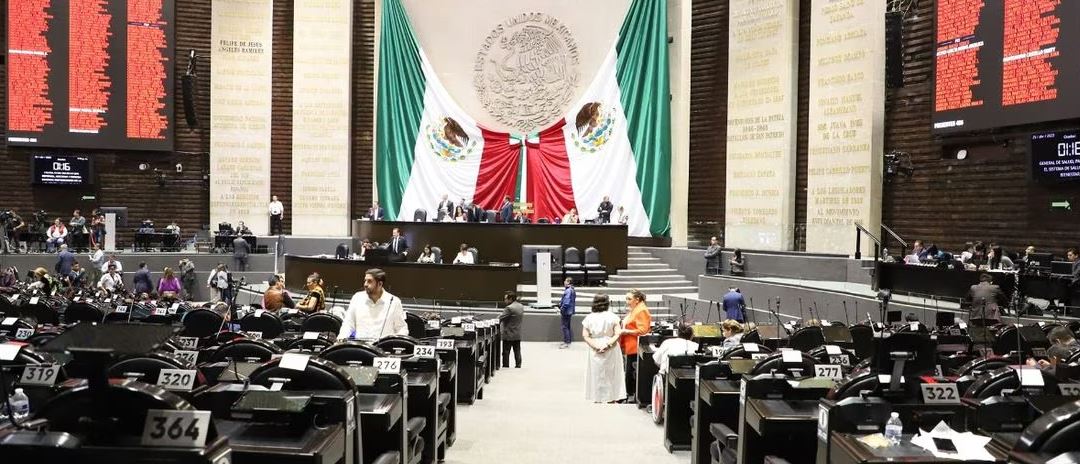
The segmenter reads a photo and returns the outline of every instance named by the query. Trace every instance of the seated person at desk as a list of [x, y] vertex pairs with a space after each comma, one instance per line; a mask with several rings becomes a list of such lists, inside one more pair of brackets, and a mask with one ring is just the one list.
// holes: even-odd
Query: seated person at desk
[[976, 320], [983, 319], [983, 326], [989, 326], [997, 323], [1000, 319], [999, 303], [1003, 300], [1004, 294], [998, 285], [994, 285], [992, 276], [984, 273], [979, 277], [980, 283], [970, 287], [969, 294], [972, 304], [969, 315], [969, 320]]
[[162, 299], [177, 299], [181, 292], [182, 288], [181, 282], [170, 267], [165, 267], [163, 271], [163, 277], [158, 281], [157, 290]]
[[577, 212], [576, 208], [572, 207], [566, 215], [565, 214], [562, 220], [562, 224], [575, 224], [580, 223], [580, 219]]
[[283, 276], [277, 275], [270, 278], [268, 287], [263, 296], [263, 308], [267, 310], [275, 313], [279, 312], [282, 308], [294, 308], [295, 305], [289, 294], [285, 289]]
[[97, 284], [99, 288], [107, 292], [111, 293], [123, 287], [122, 279], [120, 275], [119, 275], [115, 266], [109, 266], [106, 273], [102, 276]]
[[456, 207], [452, 216], [448, 215], [448, 216], [444, 218], [444, 222], [468, 222], [464, 209], [461, 206]]
[[1005, 254], [1000, 246], [993, 246], [987, 256], [990, 270], [1013, 270], [1014, 264], [1011, 259]]
[[473, 256], [468, 249], [468, 245], [464, 243], [459, 246], [460, 250], [453, 262], [453, 264], [475, 264]]
[[322, 287], [322, 282], [321, 277], [316, 272], [307, 277], [305, 285], [308, 293], [299, 303], [295, 305], [297, 309], [304, 313], [309, 314], [325, 311], [325, 293]]
[[408, 250], [408, 243], [404, 236], [401, 235], [399, 227], [392, 230], [392, 236], [386, 247], [390, 252], [390, 261], [402, 261], [406, 258]]
[[141, 224], [136, 233], [143, 234], [154, 234], [155, 230], [152, 220], [146, 218]]
[[367, 250], [371, 249], [376, 245], [367, 238], [363, 238], [361, 244], [360, 249], [357, 255], [357, 259], [361, 260], [365, 260]]
[[47, 252], [53, 252], [59, 245], [64, 244], [68, 234], [68, 230], [61, 221], [60, 218], [56, 218], [52, 226], [49, 227], [47, 231]]
[[239, 221], [239, 223], [236, 229], [235, 233], [242, 236], [247, 235], [253, 235], [252, 231], [247, 227], [243, 221]]
[[914, 243], [910, 254], [904, 257], [904, 264], [918, 264], [927, 258], [928, 251], [923, 246], [922, 240], [916, 240]]
[[385, 213], [384, 209], [380, 206], [378, 201], [374, 201], [372, 207], [368, 210], [367, 214], [363, 216], [363, 218], [374, 221], [379, 221], [384, 219]]
[[401, 300], [388, 292], [384, 289], [386, 274], [382, 269], [372, 268], [367, 270], [364, 276], [364, 291], [355, 293], [351, 299], [338, 335], [338, 341], [351, 338], [371, 340], [377, 340], [389, 335], [408, 335], [408, 328]]
[[1051, 368], [1058, 362], [1066, 359], [1075, 351], [1080, 349], [1080, 345], [1068, 328], [1059, 326], [1053, 329], [1048, 333], [1047, 337], [1053, 345], [1045, 352], [1050, 360], [1035, 360], [1031, 358], [1027, 359], [1026, 364], [1030, 366], [1037, 366], [1044, 369]]
[[419, 263], [435, 263], [435, 255], [431, 249], [430, 244], [425, 244], [423, 250], [419, 256], [416, 262]]
[[743, 331], [743, 326], [737, 321], [729, 319], [721, 323], [722, 336], [724, 336], [723, 347], [725, 349], [737, 346], [741, 343], [741, 339], [744, 334]]
[[973, 242], [967, 241], [965, 245], [964, 251], [960, 252], [959, 260], [966, 265], [969, 263], [974, 256], [975, 250], [975, 246]]
[[173, 221], [166, 227], [166, 231], [171, 234], [179, 236], [180, 234], [180, 229], [176, 222], [177, 221]]
[[626, 225], [629, 221], [629, 217], [625, 212], [624, 206], [618, 206], [618, 224], [622, 225]]
[[693, 354], [699, 349], [699, 344], [690, 340], [693, 338], [693, 327], [684, 323], [680, 323], [676, 329], [677, 337], [664, 340], [654, 352], [653, 357], [659, 368], [658, 372], [661, 374], [666, 374], [669, 366], [669, 357], [673, 355], [688, 355]]
[[32, 271], [33, 281], [28, 288], [32, 290], [36, 289], [40, 290], [44, 295], [49, 296], [55, 295], [60, 289], [60, 282], [48, 274], [47, 269], [40, 267]]

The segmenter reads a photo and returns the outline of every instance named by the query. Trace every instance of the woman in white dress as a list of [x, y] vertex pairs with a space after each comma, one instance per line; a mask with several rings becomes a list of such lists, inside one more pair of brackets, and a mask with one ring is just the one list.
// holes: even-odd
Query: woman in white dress
[[591, 313], [583, 321], [583, 337], [589, 348], [586, 384], [586, 398], [596, 403], [611, 403], [627, 397], [624, 381], [623, 356], [618, 346], [619, 335], [621, 331], [621, 322], [618, 316], [608, 311], [610, 298], [602, 292], [594, 297]]

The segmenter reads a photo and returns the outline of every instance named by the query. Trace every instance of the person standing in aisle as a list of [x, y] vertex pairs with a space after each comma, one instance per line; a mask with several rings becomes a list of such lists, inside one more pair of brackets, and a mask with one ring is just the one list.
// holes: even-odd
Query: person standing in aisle
[[592, 313], [586, 316], [583, 322], [582, 337], [590, 349], [586, 374], [586, 399], [598, 403], [610, 403], [624, 400], [626, 396], [625, 386], [620, 378], [623, 374], [623, 356], [616, 347], [619, 341], [620, 323], [618, 316], [608, 311], [610, 303], [609, 297], [601, 292], [594, 297], [592, 305]]
[[520, 368], [522, 363], [521, 348], [521, 326], [524, 314], [524, 307], [518, 302], [516, 293], [512, 291], [507, 291], [504, 296], [505, 307], [503, 313], [499, 316], [502, 345], [501, 351], [502, 359], [502, 367], [508, 368], [510, 351], [513, 350], [515, 359], [515, 368]]
[[575, 313], [576, 301], [576, 291], [573, 286], [573, 282], [571, 278], [566, 278], [564, 282], [564, 291], [559, 306], [561, 321], [561, 327], [563, 338], [563, 343], [558, 347], [561, 349], [569, 348], [572, 341], [571, 322]]
[[651, 314], [645, 302], [646, 298], [645, 294], [639, 290], [633, 289], [626, 294], [627, 306], [629, 310], [627, 316], [623, 319], [619, 342], [625, 357], [625, 383], [627, 395], [626, 403], [635, 401], [636, 389], [636, 363], [638, 355], [638, 337], [649, 332], [651, 325]]

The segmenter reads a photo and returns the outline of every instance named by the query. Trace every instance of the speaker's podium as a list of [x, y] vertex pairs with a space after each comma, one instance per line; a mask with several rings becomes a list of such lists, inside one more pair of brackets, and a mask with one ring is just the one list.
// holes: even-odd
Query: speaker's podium
[[543, 309], [554, 307], [551, 302], [552, 282], [552, 277], [556, 272], [561, 274], [562, 245], [522, 245], [522, 271], [527, 273], [531, 272], [535, 273], [536, 291], [536, 302], [531, 307]]

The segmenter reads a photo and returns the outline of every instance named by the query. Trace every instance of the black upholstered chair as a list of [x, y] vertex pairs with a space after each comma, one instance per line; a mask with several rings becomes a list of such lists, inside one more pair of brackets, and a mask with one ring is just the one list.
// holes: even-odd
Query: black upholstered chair
[[563, 258], [563, 279], [571, 278], [575, 285], [584, 283], [585, 279], [585, 268], [582, 263], [581, 254], [578, 248], [572, 246], [565, 249]]
[[586, 275], [585, 280], [588, 285], [605, 283], [608, 277], [607, 269], [600, 261], [599, 250], [591, 246], [585, 249], [584, 266]]
[[263, 339], [273, 339], [278, 337], [283, 333], [284, 329], [281, 320], [273, 313], [266, 311], [256, 311], [240, 319], [240, 323], [241, 329], [246, 332], [260, 332]]
[[419, 340], [410, 336], [403, 336], [396, 335], [384, 337], [376, 342], [375, 346], [394, 356], [400, 356], [407, 357], [412, 355], [415, 347], [419, 342]]
[[256, 369], [250, 376], [251, 383], [268, 387], [281, 379], [288, 379], [281, 388], [287, 391], [310, 390], [354, 390], [355, 386], [349, 374], [333, 363], [313, 356], [302, 371], [279, 366], [280, 359], [273, 360]]
[[414, 211], [413, 222], [427, 222], [427, 210], [419, 208]]
[[220, 331], [224, 323], [223, 317], [218, 313], [208, 309], [200, 308], [185, 314], [182, 320], [184, 327], [181, 335], [192, 337], [206, 338], [211, 336]]
[[341, 344], [335, 345], [321, 352], [318, 357], [329, 361], [339, 365], [347, 365], [351, 362], [356, 362], [366, 366], [373, 366], [375, 357], [386, 357], [388, 353], [377, 347], [367, 343], [355, 341], [351, 341]]
[[340, 330], [343, 321], [337, 316], [327, 313], [316, 313], [305, 318], [301, 326], [302, 332], [309, 332], [332, 333], [336, 335]]
[[75, 324], [81, 322], [101, 323], [104, 318], [104, 312], [94, 304], [84, 302], [70, 303], [64, 311], [64, 322], [67, 324]]
[[235, 360], [240, 361], [251, 359], [256, 359], [260, 362], [265, 362], [270, 360], [273, 356], [282, 352], [280, 348], [273, 344], [265, 340], [259, 340], [243, 338], [238, 338], [224, 344], [213, 353], [208, 360], [210, 362], [219, 362]]

